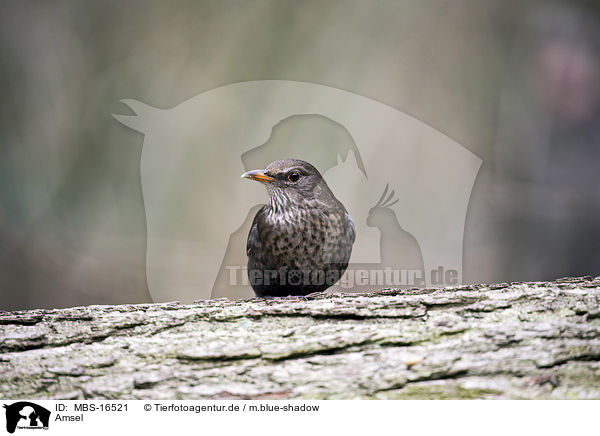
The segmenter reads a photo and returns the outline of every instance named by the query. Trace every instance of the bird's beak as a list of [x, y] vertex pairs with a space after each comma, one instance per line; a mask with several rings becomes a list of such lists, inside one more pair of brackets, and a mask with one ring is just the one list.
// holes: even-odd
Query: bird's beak
[[273, 179], [275, 178], [269, 176], [264, 173], [265, 170], [253, 170], [245, 173], [240, 176], [243, 178], [245, 178], [258, 181], [264, 183], [268, 183], [276, 179]]

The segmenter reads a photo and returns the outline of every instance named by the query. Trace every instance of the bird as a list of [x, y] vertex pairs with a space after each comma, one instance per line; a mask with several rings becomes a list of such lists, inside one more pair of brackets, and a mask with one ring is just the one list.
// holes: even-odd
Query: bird
[[424, 263], [421, 248], [416, 238], [402, 227], [392, 206], [398, 202], [400, 198], [396, 198], [394, 189], [388, 194], [389, 183], [387, 184], [377, 204], [370, 209], [366, 223], [370, 227], [378, 227], [380, 234], [380, 254], [382, 267], [390, 267], [400, 275], [403, 270], [407, 276], [405, 287], [420, 286], [425, 286], [424, 275]]
[[308, 162], [296, 159], [285, 159], [272, 162], [265, 169], [245, 172], [241, 177], [263, 183], [267, 189], [269, 197], [268, 202], [255, 215], [247, 240], [246, 253], [248, 257], [248, 279], [257, 297], [271, 297], [302, 296], [327, 289], [339, 280], [347, 268], [356, 234], [353, 221], [343, 205], [334, 195], [317, 169]]

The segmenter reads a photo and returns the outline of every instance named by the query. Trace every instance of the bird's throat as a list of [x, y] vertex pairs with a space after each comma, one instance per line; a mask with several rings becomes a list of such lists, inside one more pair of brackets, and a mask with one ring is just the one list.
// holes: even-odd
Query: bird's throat
[[286, 191], [273, 189], [270, 193], [269, 200], [267, 205], [266, 216], [269, 221], [273, 224], [292, 224], [296, 223], [304, 218], [307, 211], [311, 209], [312, 205], [304, 198], [291, 198]]
[[293, 210], [293, 203], [285, 191], [276, 188], [269, 191], [269, 200], [267, 210], [267, 215], [271, 221], [288, 221], [292, 218]]

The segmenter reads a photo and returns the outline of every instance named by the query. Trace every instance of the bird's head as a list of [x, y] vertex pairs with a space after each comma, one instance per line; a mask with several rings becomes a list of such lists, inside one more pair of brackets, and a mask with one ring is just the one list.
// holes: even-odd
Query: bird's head
[[304, 200], [308, 200], [317, 199], [326, 204], [332, 204], [337, 201], [329, 189], [325, 181], [317, 169], [309, 163], [301, 160], [291, 159], [273, 161], [266, 169], [249, 171], [243, 174], [242, 177], [261, 182], [267, 187], [271, 201], [284, 206], [289, 202], [298, 203]]
[[395, 197], [395, 192], [393, 189], [387, 196], [389, 185], [386, 184], [384, 191], [376, 205], [371, 208], [366, 222], [369, 227], [380, 227], [381, 224], [392, 219], [396, 219], [395, 212], [390, 208], [400, 200]]

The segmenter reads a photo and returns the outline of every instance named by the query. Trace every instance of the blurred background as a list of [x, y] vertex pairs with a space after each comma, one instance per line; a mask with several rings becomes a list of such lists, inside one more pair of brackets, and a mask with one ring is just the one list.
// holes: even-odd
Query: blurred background
[[464, 0], [378, 1], [104, 1], [3, 1], [0, 10], [0, 270], [0, 310], [150, 301], [145, 272], [146, 226], [140, 179], [140, 160], [143, 136], [117, 122], [110, 114], [129, 112], [118, 100], [129, 97], [166, 109], [202, 92], [228, 83], [264, 79], [283, 79], [319, 83], [366, 96], [403, 111], [447, 135], [484, 160], [470, 202], [465, 231], [463, 281], [467, 283], [549, 279], [569, 275], [599, 275], [600, 264], [600, 3], [589, 1], [552, 2], [548, 1]]

